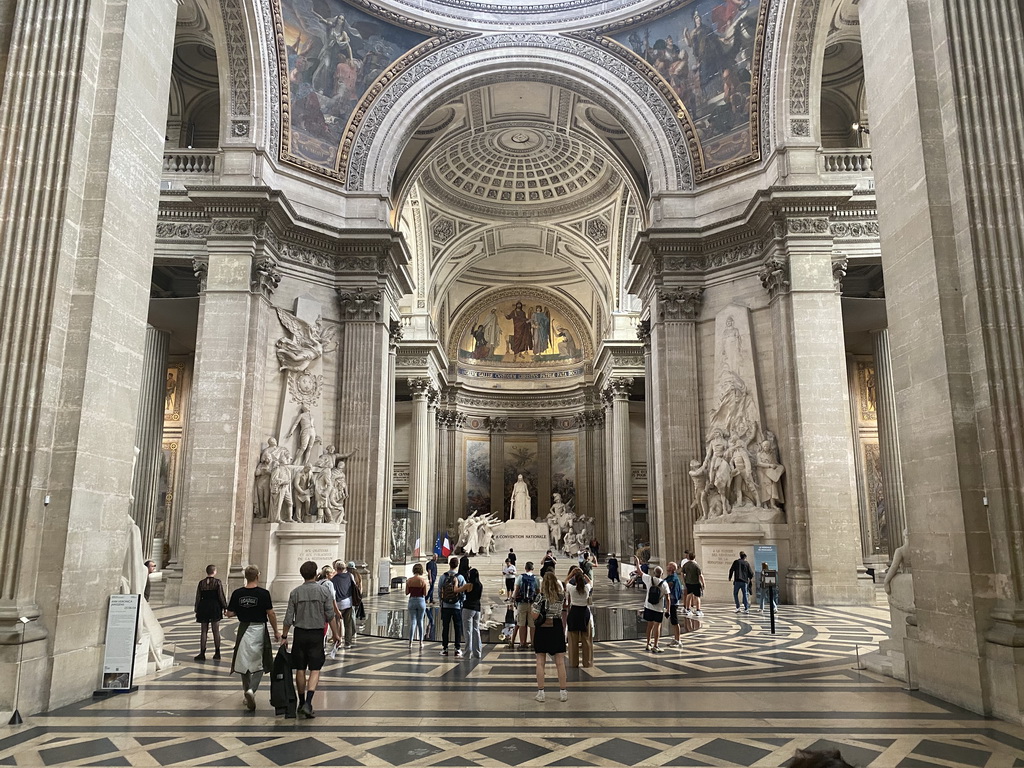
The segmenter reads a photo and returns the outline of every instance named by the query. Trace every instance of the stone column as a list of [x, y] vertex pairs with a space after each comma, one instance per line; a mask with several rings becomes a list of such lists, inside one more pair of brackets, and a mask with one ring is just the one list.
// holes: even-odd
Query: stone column
[[537, 433], [538, 459], [538, 474], [537, 507], [534, 511], [534, 518], [539, 520], [545, 516], [552, 503], [552, 465], [552, 451], [551, 440], [552, 420], [549, 416], [535, 419], [535, 428]]
[[[0, 446], [0, 710], [12, 708], [18, 654], [24, 652], [19, 706], [23, 716], [83, 699], [94, 687], [102, 659], [106, 596], [118, 590], [130, 522], [128, 497], [149, 292], [176, 3], [166, 0], [149, 3], [24, 0], [5, 4], [0, 91], [0, 292]], [[20, 650], [19, 615], [37, 619], [25, 628], [26, 646]]]
[[450, 510], [451, 506], [449, 477], [454, 470], [454, 441], [452, 437], [453, 423], [453, 412], [446, 408], [437, 408], [436, 413], [436, 426], [438, 435], [436, 465], [438, 469], [436, 487], [435, 532], [442, 532], [449, 529], [450, 523]]
[[[610, 401], [611, 420], [608, 460], [610, 467], [611, 483], [610, 502], [609, 506], [616, 529], [619, 527], [620, 513], [632, 510], [632, 467], [629, 428], [629, 393], [633, 382], [632, 378], [611, 378], [605, 390]], [[618, 540], [617, 549], [625, 544]], [[616, 530], [616, 539], [621, 538]]]
[[591, 507], [587, 513], [594, 516], [603, 552], [611, 552], [613, 533], [608, 523], [606, 492], [607, 465], [605, 451], [605, 422], [603, 410], [589, 410], [584, 413], [586, 420], [586, 431], [587, 471], [586, 482], [590, 488]]
[[505, 500], [504, 477], [504, 439], [507, 429], [508, 419], [504, 417], [490, 417], [486, 420], [490, 435], [489, 451], [490, 463], [491, 504], [492, 511], [502, 520], [510, 518], [510, 510], [506, 508], [509, 500]]
[[659, 555], [662, 559], [677, 557], [684, 548], [693, 545], [693, 525], [697, 517], [690, 507], [693, 500], [692, 484], [686, 471], [690, 460], [703, 458], [699, 408], [699, 367], [696, 323], [703, 296], [702, 288], [662, 288], [655, 292], [649, 333], [650, 359], [647, 398], [648, 429], [652, 432], [653, 462], [648, 462], [649, 484], [653, 482], [652, 505], [659, 532]]
[[427, 560], [433, 551], [434, 539], [437, 532], [437, 470], [438, 432], [437, 414], [438, 392], [436, 388], [430, 387], [427, 398], [427, 418], [425, 426], [427, 437], [426, 505], [423, 517], [423, 523], [424, 535], [427, 540], [422, 551]]
[[791, 573], [787, 574], [791, 596], [797, 603], [830, 604], [859, 604], [873, 600], [870, 585], [858, 576], [863, 569], [844, 340], [838, 279], [833, 270], [830, 224], [826, 217], [780, 219], [770, 250], [771, 254], [761, 273], [762, 282], [769, 292], [774, 338], [777, 345], [776, 372], [777, 391], [786, 394], [780, 403], [780, 449], [788, 480], [786, 512], [793, 532]]
[[904, 492], [892, 367], [890, 356], [889, 335], [887, 328], [872, 332], [874, 352], [877, 420], [879, 445], [884, 492], [889, 554], [894, 553], [903, 542], [902, 532], [906, 524]]
[[135, 447], [139, 449], [132, 484], [132, 516], [141, 532], [144, 557], [149, 558], [154, 557], [153, 544], [157, 509], [161, 501], [158, 497], [159, 478], [162, 459], [162, 436], [166, 383], [167, 359], [170, 337], [169, 333], [147, 325], [143, 361], [143, 373], [139, 396], [138, 414], [135, 433]]
[[385, 493], [388, 486], [388, 430], [393, 417], [393, 398], [387, 399], [392, 385], [387, 379], [390, 371], [390, 299], [381, 289], [339, 289], [338, 295], [343, 323], [338, 390], [338, 421], [340, 428], [339, 453], [355, 453], [347, 460], [348, 483], [350, 492], [345, 511], [348, 528], [346, 556], [355, 561], [367, 563], [375, 580], [377, 559], [383, 551], [383, 527], [390, 514], [391, 500]]
[[869, 99], [893, 376], [918, 627], [907, 648], [921, 689], [973, 710], [1019, 721], [1024, 711], [1024, 451], [1024, 365], [1024, 313], [1019, 299], [1024, 232], [1020, 201], [1020, 159], [1024, 153], [1024, 122], [1017, 106], [1024, 97], [1021, 5], [1008, 0], [916, 0], [910, 3], [872, 2], [860, 4], [867, 91]]
[[609, 539], [609, 551], [618, 554], [621, 546], [621, 529], [619, 511], [615, 507], [613, 470], [614, 442], [613, 428], [614, 424], [611, 395], [610, 390], [606, 389], [602, 393], [603, 402], [604, 438], [605, 501], [605, 515], [607, 523]]
[[429, 400], [433, 388], [429, 379], [408, 379], [408, 385], [412, 393], [413, 406], [412, 413], [412, 431], [409, 470], [409, 508], [420, 512], [421, 530], [412, 533], [420, 538], [424, 549], [428, 548], [425, 543], [430, 534], [430, 529], [426, 527], [427, 519], [429, 463], [431, 426], [429, 422]]
[[[253, 477], [261, 442], [268, 436], [260, 434], [264, 386], [271, 324], [277, 322], [270, 299], [280, 280], [272, 237], [261, 221], [249, 218], [214, 219], [207, 241], [208, 262], [199, 264], [201, 288], [196, 351], [190, 411], [190, 426], [183, 462], [184, 479], [180, 533], [179, 559], [169, 564], [165, 603], [192, 604], [195, 584], [204, 577], [207, 564], [216, 564], [222, 578], [233, 577], [237, 582], [247, 557], [253, 507]], [[236, 426], [226, 430], [226, 423]]]

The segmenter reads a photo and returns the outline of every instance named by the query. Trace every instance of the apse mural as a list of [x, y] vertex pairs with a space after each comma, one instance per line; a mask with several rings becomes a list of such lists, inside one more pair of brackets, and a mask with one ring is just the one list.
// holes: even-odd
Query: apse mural
[[489, 439], [466, 439], [466, 510], [478, 510], [482, 513], [487, 513], [491, 511], [490, 470], [490, 444]]
[[758, 74], [760, 57], [760, 29], [767, 0], [679, 0], [661, 15], [645, 18], [641, 24], [619, 25], [596, 31], [645, 62], [660, 78], [688, 114], [699, 143], [699, 158], [705, 176], [716, 169], [757, 155], [756, 119]]
[[282, 97], [286, 107], [282, 111], [282, 155], [289, 160], [332, 171], [337, 170], [343, 134], [359, 100], [396, 60], [430, 37], [384, 21], [340, 0], [277, 0], [275, 4], [280, 32], [282, 67], [287, 69]]
[[583, 345], [578, 330], [559, 309], [544, 302], [544, 296], [515, 296], [495, 302], [476, 315], [463, 334], [458, 347], [459, 361], [472, 364], [493, 363], [513, 363], [519, 366], [556, 364], [562, 365], [583, 359]]

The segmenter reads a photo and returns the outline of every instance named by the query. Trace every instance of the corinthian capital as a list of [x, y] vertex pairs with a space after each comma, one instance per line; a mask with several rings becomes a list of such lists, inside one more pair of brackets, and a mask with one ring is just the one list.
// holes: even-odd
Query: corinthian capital
[[338, 299], [341, 312], [346, 319], [367, 321], [378, 320], [381, 315], [381, 293], [377, 291], [369, 291], [359, 288], [354, 290], [338, 289]]
[[695, 320], [699, 313], [703, 298], [704, 289], [680, 288], [673, 289], [659, 289], [658, 294], [658, 301], [662, 320]]
[[768, 292], [771, 299], [781, 294], [790, 292], [789, 261], [780, 257], [772, 257], [765, 262], [758, 274], [763, 286]]

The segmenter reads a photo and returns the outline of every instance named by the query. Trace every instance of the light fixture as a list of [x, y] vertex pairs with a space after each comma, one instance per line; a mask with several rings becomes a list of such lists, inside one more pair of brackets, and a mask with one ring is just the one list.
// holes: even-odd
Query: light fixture
[[853, 131], [860, 133], [866, 134], [870, 135], [870, 129], [859, 122], [854, 122], [851, 127]]

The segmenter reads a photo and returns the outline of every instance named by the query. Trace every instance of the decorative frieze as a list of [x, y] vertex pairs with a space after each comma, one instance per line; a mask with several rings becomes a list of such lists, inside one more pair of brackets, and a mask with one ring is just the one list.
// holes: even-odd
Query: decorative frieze
[[833, 222], [830, 227], [830, 233], [835, 238], [847, 239], [856, 238], [879, 238], [879, 232], [878, 221], [848, 221]]
[[804, 218], [788, 218], [786, 221], [787, 231], [791, 234], [820, 234], [825, 235], [830, 234], [830, 225], [828, 217], [808, 217]]
[[504, 434], [508, 428], [508, 417], [487, 417], [485, 422], [489, 431], [493, 434]]
[[156, 224], [156, 235], [158, 240], [179, 240], [204, 241], [209, 235], [211, 228], [210, 224], [206, 222], [186, 222], [182, 223], [161, 221]]

